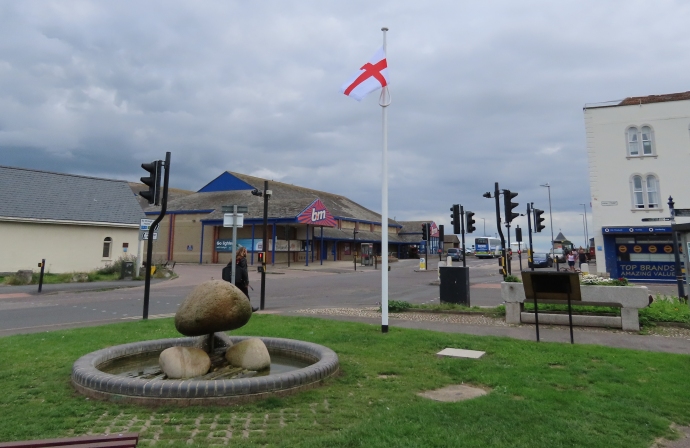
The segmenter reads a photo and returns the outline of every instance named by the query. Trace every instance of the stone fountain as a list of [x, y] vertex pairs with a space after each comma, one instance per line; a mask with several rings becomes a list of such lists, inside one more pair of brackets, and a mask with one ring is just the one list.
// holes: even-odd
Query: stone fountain
[[82, 394], [97, 399], [148, 405], [219, 405], [245, 403], [272, 396], [283, 396], [318, 386], [327, 378], [337, 373], [339, 366], [337, 355], [329, 348], [316, 344], [291, 339], [237, 336], [229, 336], [223, 332], [238, 329], [245, 325], [252, 315], [250, 302], [240, 290], [230, 283], [220, 280], [213, 280], [198, 285], [182, 303], [175, 317], [175, 325], [178, 331], [188, 337], [139, 342], [106, 348], [83, 356], [74, 363], [72, 371], [72, 385]]

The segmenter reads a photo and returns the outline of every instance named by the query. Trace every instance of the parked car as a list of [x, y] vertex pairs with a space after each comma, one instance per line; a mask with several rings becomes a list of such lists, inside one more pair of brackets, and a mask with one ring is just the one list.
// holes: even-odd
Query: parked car
[[553, 267], [554, 262], [552, 257], [547, 253], [534, 253], [532, 257], [532, 261], [528, 263], [528, 267], [531, 268], [533, 267], [536, 268], [548, 267], [547, 268]]
[[465, 248], [465, 251], [466, 255], [474, 255], [474, 250], [470, 248]]
[[451, 257], [452, 262], [453, 261], [460, 261], [462, 258], [462, 253], [461, 249], [457, 248], [449, 248], [447, 251], [447, 256]]

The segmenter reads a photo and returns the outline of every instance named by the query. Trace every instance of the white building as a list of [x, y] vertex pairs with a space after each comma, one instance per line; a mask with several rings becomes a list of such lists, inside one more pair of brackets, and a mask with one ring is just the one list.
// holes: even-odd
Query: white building
[[0, 272], [8, 273], [20, 270], [38, 270], [38, 263], [45, 258], [47, 272], [56, 273], [92, 271], [114, 262], [124, 255], [136, 255], [140, 220], [144, 215], [137, 199], [126, 181], [113, 180], [3, 166], [0, 166], [0, 268]]
[[586, 105], [584, 111], [588, 156], [593, 228], [596, 250], [597, 272], [608, 272], [613, 277], [625, 277], [634, 281], [675, 281], [674, 261], [671, 228], [668, 198], [672, 195], [676, 208], [690, 208], [690, 202], [688, 170], [690, 166], [690, 92], [681, 93], [628, 98], [614, 103]]

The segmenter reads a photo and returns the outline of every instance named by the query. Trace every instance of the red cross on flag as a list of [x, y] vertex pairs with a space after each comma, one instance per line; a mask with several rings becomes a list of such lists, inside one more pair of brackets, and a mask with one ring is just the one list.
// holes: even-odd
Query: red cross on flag
[[368, 62], [361, 67], [359, 72], [353, 76], [341, 87], [341, 92], [348, 96], [360, 101], [368, 94], [378, 89], [388, 85], [388, 71], [386, 57], [383, 47], [381, 47]]

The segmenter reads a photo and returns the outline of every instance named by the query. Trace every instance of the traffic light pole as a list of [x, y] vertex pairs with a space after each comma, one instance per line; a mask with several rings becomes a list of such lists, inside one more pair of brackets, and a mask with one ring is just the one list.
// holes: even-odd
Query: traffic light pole
[[[529, 251], [528, 258], [528, 267], [531, 263], [531, 270], [534, 271], [533, 258], [533, 251], [532, 228], [532, 223], [531, 225], [532, 217], [532, 211], [531, 204], [527, 202], [527, 207], [528, 229]], [[547, 260], [547, 267], [548, 265], [548, 258]]]
[[442, 259], [444, 249], [444, 245], [445, 233], [444, 225], [440, 225], [438, 226], [439, 230], [439, 261], [443, 260]]
[[668, 204], [669, 206], [671, 217], [671, 224], [673, 241], [674, 251], [673, 249], [675, 265], [675, 270], [677, 282], [678, 296], [680, 300], [687, 297], [684, 291], [683, 278], [683, 273], [681, 269], [681, 264], [679, 250], [679, 246], [678, 235], [677, 231], [673, 228], [675, 224], [675, 210], [674, 208], [675, 204], [671, 196], [669, 196]]
[[503, 268], [504, 280], [506, 275], [506, 268], [505, 264], [507, 263], [505, 240], [501, 227], [500, 202], [500, 196], [499, 183], [495, 181], [495, 189], [494, 193], [495, 201], [496, 212], [497, 226], [497, 230], [501, 240], [502, 252], [501, 256], [503, 260], [504, 264]]
[[165, 171], [162, 202], [161, 205], [161, 211], [159, 215], [149, 228], [147, 250], [147, 258], [145, 282], [143, 313], [143, 319], [148, 320], [149, 308], [150, 287], [151, 275], [152, 254], [153, 246], [153, 235], [159, 223], [161, 222], [165, 215], [167, 210], [167, 203], [170, 167], [171, 153], [166, 151], [165, 166], [164, 164]]
[[465, 222], [464, 206], [460, 205], [461, 226], [462, 244], [462, 250], [463, 258], [462, 256], [463, 263], [463, 267], [466, 267], [466, 261], [465, 240], [465, 225], [464, 220]]
[[518, 244], [518, 248], [519, 268], [521, 272], [522, 270], [521, 247], [522, 241], [522, 229], [517, 224], [515, 231], [515, 237], [516, 241]]
[[261, 275], [261, 285], [260, 306], [260, 310], [264, 310], [265, 304], [265, 293], [266, 271], [266, 257], [268, 252], [267, 247], [268, 238], [267, 235], [267, 226], [268, 198], [267, 192], [268, 190], [268, 181], [264, 182], [263, 200], [264, 198], [263, 221], [263, 247], [262, 249], [265, 254], [264, 257]]
[[431, 240], [430, 223], [426, 223], [426, 234], [425, 255], [425, 264], [428, 271], [429, 257], [429, 246], [431, 242]]
[[[533, 204], [527, 203], [528, 232], [529, 245], [528, 266], [531, 262], [531, 271], [534, 271], [533, 252], [532, 227], [532, 216]], [[536, 338], [537, 342], [541, 341], [540, 340], [539, 330], [538, 313], [538, 306], [536, 296], [534, 298], [535, 316]], [[535, 227], [537, 226], [536, 217], [535, 219]], [[548, 265], [548, 257], [547, 259], [547, 267]]]
[[[512, 258], [510, 254], [511, 250], [506, 250], [506, 268], [508, 275], [511, 275], [512, 273], [511, 267], [510, 258]], [[508, 249], [510, 249], [510, 227], [511, 227], [509, 222], [506, 222], [505, 227], [506, 227], [507, 235], [507, 245]], [[506, 200], [504, 196], [504, 201]]]

